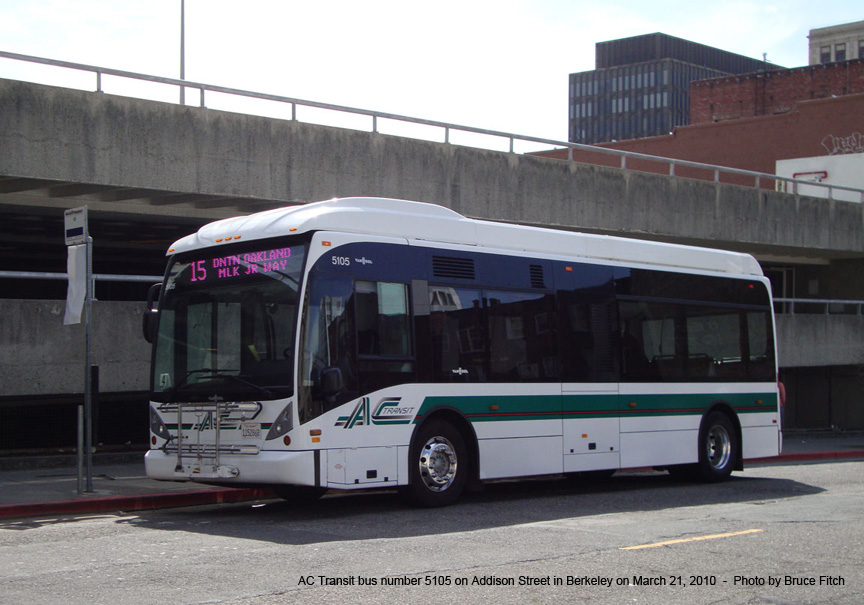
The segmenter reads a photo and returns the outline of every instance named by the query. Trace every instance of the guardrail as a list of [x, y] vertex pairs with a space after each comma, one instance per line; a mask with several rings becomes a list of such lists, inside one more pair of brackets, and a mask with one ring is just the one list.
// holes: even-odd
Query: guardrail
[[[864, 307], [864, 301], [858, 300], [823, 299], [779, 298], [774, 298], [775, 308], [775, 313], [795, 315], [796, 314], [853, 315], [862, 315], [862, 307]], [[817, 311], [807, 311], [803, 309], [820, 309]]]
[[[18, 271], [0, 271], [0, 278], [17, 279], [60, 280], [68, 280], [68, 274], [57, 272], [40, 272]], [[92, 276], [93, 281], [134, 282], [140, 282], [154, 284], [162, 281], [164, 277], [158, 276], [134, 275], [94, 274]]]
[[754, 178], [754, 188], [760, 188], [764, 180], [791, 184], [792, 194], [798, 195], [798, 186], [817, 187], [827, 189], [829, 199], [833, 200], [835, 191], [845, 191], [857, 194], [859, 203], [864, 203], [864, 189], [855, 188], [790, 178], [771, 174], [618, 150], [479, 128], [382, 112], [264, 93], [259, 93], [187, 80], [156, 76], [96, 66], [0, 51], [0, 58], [8, 59], [94, 73], [96, 77], [96, 92], [104, 92], [102, 76], [106, 75], [198, 90], [200, 98], [200, 107], [205, 108], [205, 93], [210, 92], [287, 104], [291, 106], [291, 119], [297, 121], [297, 106], [370, 117], [372, 121], [371, 132], [378, 133], [378, 120], [388, 120], [443, 129], [445, 143], [450, 143], [450, 133], [455, 131], [506, 139], [509, 143], [509, 151], [513, 154], [516, 141], [568, 149], [568, 160], [572, 162], [574, 150], [620, 157], [620, 168], [626, 169], [628, 160], [644, 160], [668, 165], [668, 174], [675, 177], [676, 167], [694, 168], [713, 172], [713, 182], [720, 182], [721, 173]]

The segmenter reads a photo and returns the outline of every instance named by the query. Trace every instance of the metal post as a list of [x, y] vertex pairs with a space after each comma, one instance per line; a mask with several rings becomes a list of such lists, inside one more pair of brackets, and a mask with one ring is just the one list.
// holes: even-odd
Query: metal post
[[92, 310], [93, 290], [92, 267], [92, 238], [88, 235], [86, 241], [86, 255], [87, 259], [85, 311], [86, 333], [85, 374], [85, 403], [84, 407], [85, 427], [86, 492], [93, 492], [92, 467], [92, 421], [93, 417], [92, 402], [92, 355]]
[[[185, 0], [181, 0], [181, 21], [180, 44], [180, 79], [185, 81]], [[180, 88], [180, 104], [185, 105], [185, 89], [182, 85]]]
[[84, 452], [84, 406], [80, 404], [76, 406], [77, 410], [77, 495], [82, 495], [84, 490]]

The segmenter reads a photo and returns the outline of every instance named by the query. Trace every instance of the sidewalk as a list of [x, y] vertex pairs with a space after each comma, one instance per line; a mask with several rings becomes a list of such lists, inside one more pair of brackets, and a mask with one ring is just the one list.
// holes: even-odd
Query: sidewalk
[[[212, 487], [193, 483], [160, 482], [146, 478], [142, 455], [127, 455], [122, 459], [105, 458], [94, 460], [92, 477], [93, 491], [79, 496], [77, 492], [77, 467], [53, 467], [48, 460], [31, 460], [29, 464], [3, 465], [2, 468], [30, 466], [13, 470], [0, 470], [0, 519], [129, 511], [271, 499], [276, 496], [266, 489]], [[747, 465], [784, 463], [807, 461], [826, 461], [856, 458], [864, 459], [864, 432], [796, 432], [784, 433], [784, 451], [780, 457], [746, 461]]]

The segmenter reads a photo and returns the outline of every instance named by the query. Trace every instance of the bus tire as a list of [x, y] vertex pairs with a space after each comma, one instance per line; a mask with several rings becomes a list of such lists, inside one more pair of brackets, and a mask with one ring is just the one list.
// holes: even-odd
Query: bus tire
[[707, 482], [717, 482], [725, 480], [730, 476], [737, 463], [738, 452], [740, 451], [736, 432], [731, 420], [725, 413], [718, 411], [713, 411], [704, 418], [700, 426], [698, 468], [700, 479]]
[[447, 421], [432, 419], [420, 427], [413, 438], [409, 452], [409, 472], [410, 482], [404, 494], [412, 504], [424, 507], [437, 507], [450, 505], [457, 500], [464, 488], [470, 472], [470, 463], [468, 451], [462, 433]]

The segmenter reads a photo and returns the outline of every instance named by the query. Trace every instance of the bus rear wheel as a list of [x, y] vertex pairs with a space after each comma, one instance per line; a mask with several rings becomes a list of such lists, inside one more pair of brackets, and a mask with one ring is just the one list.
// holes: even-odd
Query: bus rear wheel
[[437, 507], [449, 505], [456, 501], [463, 490], [469, 473], [470, 462], [464, 438], [460, 431], [447, 422], [433, 419], [419, 428], [412, 441], [409, 457], [410, 484], [403, 493], [411, 503], [424, 507]]
[[715, 410], [705, 417], [700, 428], [698, 469], [701, 479], [708, 482], [716, 482], [725, 480], [730, 476], [736, 465], [739, 448], [737, 440], [737, 434], [728, 415]]
[[700, 426], [698, 442], [698, 462], [694, 464], [677, 465], [668, 467], [669, 473], [675, 478], [689, 481], [718, 482], [728, 479], [738, 462], [739, 448], [737, 434], [729, 417], [721, 411], [714, 411], [704, 417]]

